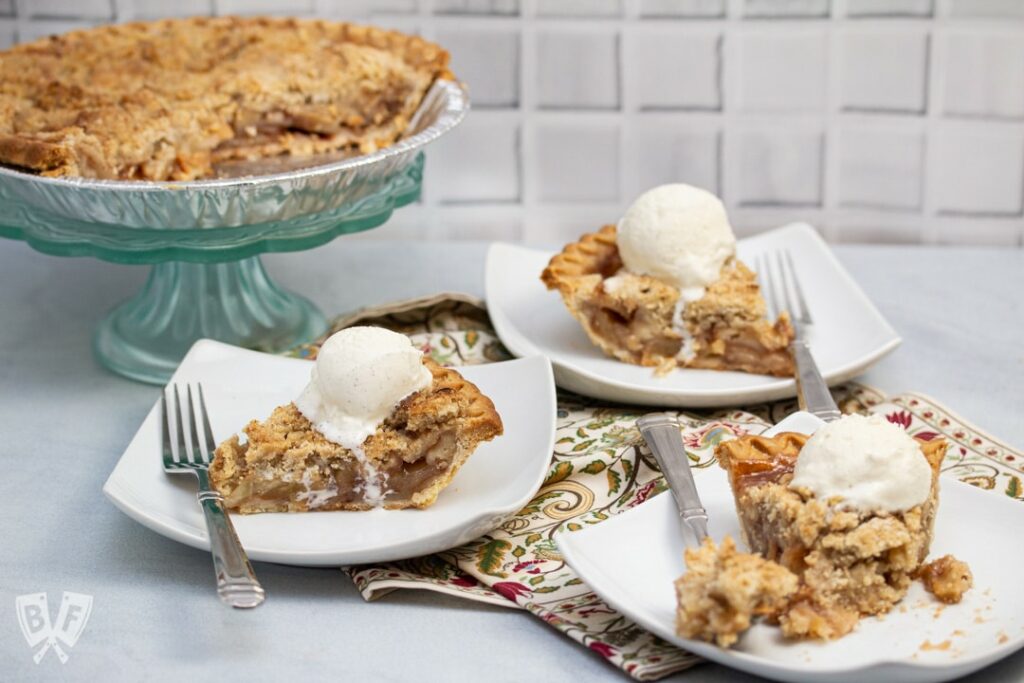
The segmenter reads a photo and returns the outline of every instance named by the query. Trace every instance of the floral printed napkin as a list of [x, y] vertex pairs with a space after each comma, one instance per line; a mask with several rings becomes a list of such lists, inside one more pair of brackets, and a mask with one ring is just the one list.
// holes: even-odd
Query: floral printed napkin
[[[528, 611], [611, 662], [637, 680], [654, 680], [697, 664], [700, 659], [652, 635], [614, 611], [584, 585], [560, 555], [552, 536], [558, 529], [577, 530], [634, 507], [667, 489], [658, 467], [633, 424], [644, 409], [608, 404], [559, 391], [556, 443], [548, 476], [532, 502], [493, 532], [463, 546], [445, 552], [404, 561], [345, 568], [367, 601], [401, 588], [425, 589]], [[844, 412], [879, 412], [925, 441], [941, 436], [952, 443], [942, 472], [997, 494], [1024, 500], [1024, 455], [978, 431], [931, 399], [911, 392], [890, 398], [864, 385], [849, 383], [832, 390]], [[330, 333], [355, 324], [374, 324], [405, 333], [438, 363], [455, 366], [499, 361], [511, 358], [497, 338], [482, 302], [463, 295], [447, 294], [363, 311], [336, 319]], [[749, 433], [758, 434], [797, 408], [794, 400], [734, 409], [678, 412], [684, 443], [695, 467], [712, 467], [714, 446], [721, 441]], [[315, 356], [316, 343], [292, 351], [299, 357]]]

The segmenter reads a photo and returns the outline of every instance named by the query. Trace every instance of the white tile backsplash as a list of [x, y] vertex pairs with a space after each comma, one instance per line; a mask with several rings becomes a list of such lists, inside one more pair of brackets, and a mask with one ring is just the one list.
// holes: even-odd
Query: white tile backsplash
[[73, 18], [112, 19], [114, 15], [114, 9], [112, 0], [76, 0], [72, 2], [65, 0], [32, 0], [20, 6], [32, 18], [53, 18], [58, 19]]
[[502, 117], [481, 116], [469, 118], [449, 135], [438, 141], [429, 156], [425, 176], [426, 198], [442, 203], [475, 203], [492, 202], [511, 203], [518, 202], [520, 196], [519, 177], [519, 129], [517, 124]]
[[433, 11], [439, 14], [469, 14], [492, 15], [515, 15], [520, 13], [520, 5], [518, 0], [432, 0]]
[[[186, 16], [213, 13], [213, 0], [176, 0], [170, 3], [165, 0], [132, 0], [129, 7], [119, 14], [120, 18], [140, 20], [160, 18], [170, 16]], [[124, 0], [120, 0], [120, 4], [126, 4]]]
[[452, 28], [440, 27], [434, 37], [450, 51], [452, 57], [451, 70], [469, 85], [473, 106], [483, 108], [516, 108], [519, 100], [520, 61], [519, 57], [520, 41], [518, 32], [505, 29]]
[[742, 206], [774, 205], [819, 206], [822, 198], [821, 184], [824, 135], [817, 131], [796, 131], [765, 126], [738, 131], [735, 164], [739, 169], [736, 202]]
[[885, 216], [877, 215], [870, 215], [863, 218], [856, 215], [842, 218], [838, 226], [838, 241], [849, 243], [893, 244], [914, 244], [922, 242], [922, 230], [919, 222], [899, 220], [899, 215], [890, 214]]
[[955, 17], [1024, 17], [1024, 4], [1019, 0], [949, 0], [949, 13]]
[[545, 1], [541, 0], [536, 6], [537, 15], [544, 17], [569, 17], [578, 16], [617, 17], [621, 15], [623, 11], [622, 0], [567, 0]]
[[536, 160], [535, 191], [539, 200], [555, 202], [619, 201], [619, 127], [612, 125], [568, 122], [564, 123], [538, 123], [533, 138], [533, 155]]
[[788, 17], [823, 17], [829, 14], [829, 0], [745, 0], [743, 4], [743, 15], [748, 17], [778, 19]]
[[1019, 32], [997, 32], [981, 31], [968, 33], [960, 32], [948, 34], [945, 39], [946, 60], [945, 89], [943, 96], [943, 112], [955, 116], [1024, 118], [1024, 39]]
[[492, 240], [514, 242], [523, 240], [521, 210], [517, 207], [500, 207], [496, 208], [471, 206], [445, 206], [437, 212], [437, 237], [441, 239], [464, 240]]
[[720, 35], [706, 32], [682, 34], [677, 30], [660, 28], [631, 33], [626, 37], [625, 83], [636, 106], [642, 110], [675, 109], [696, 109], [717, 110], [721, 108], [720, 67]]
[[924, 136], [920, 131], [851, 123], [846, 123], [840, 129], [838, 139], [839, 189], [839, 205], [845, 207], [864, 207], [912, 211], [920, 209], [922, 195], [921, 180], [923, 173]]
[[50, 36], [77, 30], [89, 28], [101, 22], [94, 19], [74, 19], [62, 20], [46, 19], [22, 23], [17, 27], [17, 39], [21, 42], [27, 42]]
[[726, 0], [639, 0], [639, 16], [646, 18], [717, 18], [725, 15], [726, 7]]
[[1010, 247], [1019, 246], [1019, 233], [1016, 229], [1019, 223], [988, 217], [979, 217], [941, 216], [936, 219], [934, 229], [934, 242], [944, 245], [976, 245]]
[[262, 14], [276, 16], [285, 15], [308, 16], [314, 12], [314, 0], [215, 0], [216, 12], [221, 15], [258, 15]]
[[537, 104], [542, 108], [559, 109], [617, 109], [619, 105], [619, 60], [618, 55], [619, 35], [612, 32], [588, 33], [570, 30], [545, 29], [537, 34], [536, 77]]
[[928, 49], [928, 35], [923, 31], [902, 30], [881, 32], [877, 30], [857, 29], [844, 32], [839, 37], [840, 65], [840, 100], [843, 108], [849, 110], [872, 110], [914, 113], [923, 113], [925, 108]]
[[718, 129], [700, 130], [677, 122], [645, 120], [644, 125], [631, 129], [626, 140], [625, 178], [624, 191], [627, 200], [657, 185], [682, 182], [704, 188], [716, 194], [720, 192], [719, 179], [720, 135]]
[[930, 16], [934, 10], [932, 0], [846, 0], [846, 11], [848, 16], [855, 17], [889, 17], [912, 16]]
[[[390, 15], [407, 15], [418, 12], [418, 0], [314, 0], [314, 14], [330, 19], [360, 17], [378, 17], [383, 14]], [[122, 2], [136, 2], [139, 0], [118, 0]], [[196, 0], [187, 0], [191, 3]], [[156, 0], [148, 0], [152, 2]]]
[[827, 50], [826, 35], [822, 29], [797, 29], [782, 31], [749, 31], [730, 37], [738, 43], [738, 72], [739, 80], [736, 95], [740, 110], [750, 112], [793, 112], [822, 110], [825, 106]]
[[997, 126], [982, 128], [947, 125], [935, 132], [932, 142], [934, 149], [930, 178], [931, 188], [938, 211], [947, 214], [1020, 216], [1022, 211], [1024, 186], [1024, 134], [1016, 128], [1003, 129]]
[[0, 0], [0, 46], [106, 22], [199, 14], [293, 14], [368, 22], [426, 36], [451, 51], [453, 71], [468, 84], [474, 109], [458, 130], [429, 148], [423, 199], [365, 238], [404, 239], [502, 239], [554, 244], [614, 220], [637, 194], [658, 183], [686, 181], [721, 193], [738, 235], [748, 235], [791, 220], [810, 220], [829, 240], [1021, 245], [1024, 237], [1024, 0], [173, 0]]

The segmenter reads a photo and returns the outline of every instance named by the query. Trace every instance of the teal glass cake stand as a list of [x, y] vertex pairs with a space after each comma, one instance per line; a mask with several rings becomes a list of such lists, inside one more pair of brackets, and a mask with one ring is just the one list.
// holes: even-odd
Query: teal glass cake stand
[[[121, 223], [92, 220], [92, 209], [83, 203], [81, 213], [86, 219], [76, 218], [73, 207], [62, 206], [50, 211], [20, 194], [0, 188], [0, 236], [23, 240], [38, 251], [56, 256], [89, 256], [116, 263], [153, 266], [143, 289], [110, 312], [99, 324], [92, 339], [96, 358], [111, 371], [144, 382], [164, 384], [197, 338], [211, 338], [253, 349], [275, 352], [315, 338], [326, 330], [325, 316], [307, 299], [277, 286], [268, 276], [258, 256], [263, 253], [305, 250], [321, 245], [338, 236], [371, 229], [384, 223], [395, 209], [415, 201], [420, 194], [424, 160], [422, 152], [416, 152], [404, 163], [362, 185], [339, 206], [307, 214], [290, 210], [291, 216], [261, 222], [230, 225], [230, 207], [217, 206], [217, 220], [195, 220], [195, 216], [213, 216], [213, 210], [203, 213], [202, 197], [192, 203], [192, 220], [183, 224], [202, 227], [172, 228], [160, 217], [161, 228], [144, 227], [145, 211], [124, 215]], [[274, 209], [259, 213], [259, 201], [271, 205], [308, 200], [310, 206], [322, 207], [334, 204], [315, 193], [340, 192], [337, 184], [320, 187], [303, 187], [308, 197], [296, 196], [294, 188], [285, 188], [275, 196], [246, 198], [245, 216], [274, 215]]]

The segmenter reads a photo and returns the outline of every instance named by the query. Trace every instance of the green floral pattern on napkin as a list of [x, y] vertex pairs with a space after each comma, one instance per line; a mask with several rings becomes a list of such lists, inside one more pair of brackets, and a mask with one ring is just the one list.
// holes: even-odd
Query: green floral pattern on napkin
[[[563, 560], [552, 538], [558, 529], [576, 531], [632, 508], [667, 489], [653, 458], [633, 424], [643, 409], [612, 405], [559, 391], [556, 442], [547, 478], [531, 502], [493, 532], [467, 544], [436, 555], [397, 562], [345, 568], [366, 600], [373, 600], [399, 588], [428, 589], [489, 603], [524, 609], [616, 665], [637, 680], [653, 680], [694, 665], [700, 659], [656, 637], [617, 613], [586, 587]], [[870, 387], [850, 383], [832, 390], [844, 412], [881, 413], [919, 439], [947, 438], [951, 444], [942, 474], [1024, 501], [1024, 456], [974, 428], [931, 399], [910, 393], [888, 398]], [[336, 319], [329, 334], [355, 324], [380, 325], [406, 334], [438, 363], [455, 366], [501, 361], [511, 357], [498, 340], [482, 303], [462, 295], [446, 294], [363, 311]], [[714, 465], [714, 448], [721, 440], [762, 432], [797, 408], [794, 400], [735, 409], [678, 412], [684, 443], [695, 468]], [[318, 342], [292, 351], [294, 356], [313, 357], [318, 347]]]

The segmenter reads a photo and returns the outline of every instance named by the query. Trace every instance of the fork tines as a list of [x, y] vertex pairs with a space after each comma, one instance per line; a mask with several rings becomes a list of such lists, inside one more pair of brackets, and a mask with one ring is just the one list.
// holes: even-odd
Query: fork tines
[[810, 324], [812, 320], [796, 271], [792, 257], [788, 249], [760, 254], [755, 258], [755, 266], [759, 283], [771, 317], [776, 317], [783, 311], [789, 311], [792, 318], [799, 323]]
[[[185, 384], [185, 391], [187, 404], [189, 440], [187, 446], [185, 436], [186, 422], [183, 416], [182, 407], [181, 391], [178, 384], [169, 385], [161, 392], [161, 405], [164, 467], [205, 466], [209, 464], [215, 444], [206, 407], [201, 383], [197, 383], [198, 399], [198, 412], [193, 396], [192, 385]], [[175, 418], [172, 426], [167, 396], [169, 388], [173, 396]], [[200, 429], [204, 433], [201, 439], [199, 433]], [[175, 447], [171, 447], [174, 440]]]

